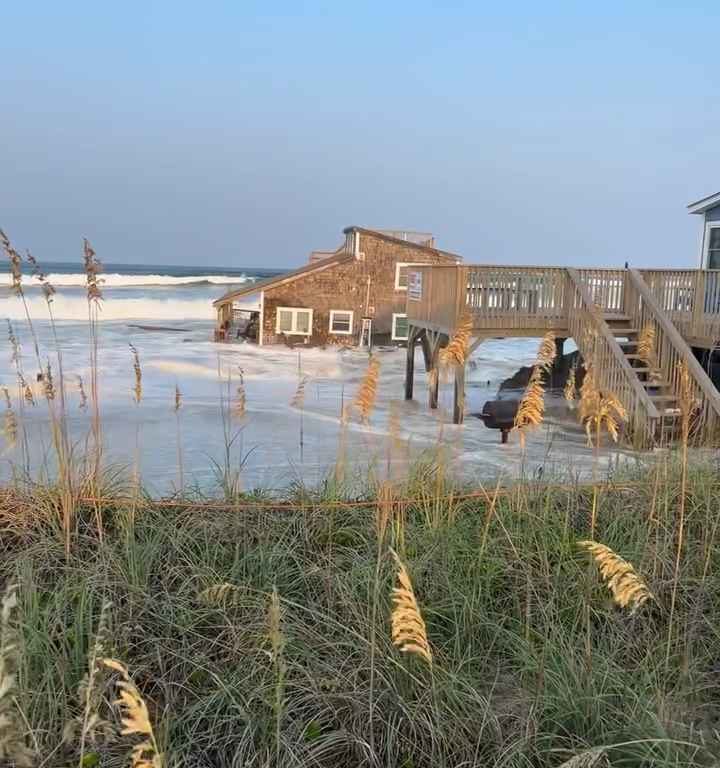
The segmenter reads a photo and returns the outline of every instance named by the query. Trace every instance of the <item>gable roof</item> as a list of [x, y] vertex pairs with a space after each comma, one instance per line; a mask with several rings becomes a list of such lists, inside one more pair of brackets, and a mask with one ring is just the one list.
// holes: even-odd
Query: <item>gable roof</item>
[[[214, 306], [226, 303], [237, 298], [291, 282], [303, 276], [324, 270], [345, 263], [353, 262], [356, 257], [352, 254], [347, 254], [343, 245], [340, 249], [325, 259], [317, 260], [295, 270], [284, 273], [276, 277], [257, 282], [229, 292], [220, 297], [213, 302]], [[424, 251], [432, 253], [454, 263], [461, 262], [461, 257], [455, 254], [400, 238], [394, 237], [386, 233], [375, 230], [352, 226], [344, 229], [342, 233], [347, 234], [355, 231]]]
[[324, 259], [316, 261], [294, 270], [282, 274], [278, 276], [260, 281], [229, 292], [220, 297], [213, 302], [214, 306], [226, 303], [237, 298], [261, 291], [267, 288], [281, 285], [295, 280], [305, 275], [315, 273], [334, 266], [348, 262], [352, 262], [355, 257], [351, 254], [347, 254], [342, 250]]
[[348, 226], [342, 232], [347, 235], [352, 232], [356, 232], [368, 234], [374, 237], [394, 243], [398, 243], [424, 252], [430, 252], [455, 263], [462, 261], [462, 257], [456, 254], [406, 239], [394, 236], [387, 231], [370, 229], [357, 226]]
[[720, 192], [719, 192], [712, 195], [708, 196], [688, 205], [688, 212], [692, 214], [701, 214], [713, 208], [720, 206]]

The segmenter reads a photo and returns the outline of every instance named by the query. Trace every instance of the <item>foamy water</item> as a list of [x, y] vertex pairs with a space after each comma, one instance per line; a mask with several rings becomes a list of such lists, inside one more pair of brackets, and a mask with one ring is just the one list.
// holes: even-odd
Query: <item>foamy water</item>
[[[174, 408], [175, 385], [181, 389], [183, 402], [179, 418], [184, 482], [210, 488], [216, 481], [213, 468], [224, 460], [224, 432], [220, 399], [234, 396], [242, 372], [247, 393], [246, 417], [230, 426], [233, 465], [241, 466], [245, 485], [277, 488], [297, 479], [316, 484], [336, 463], [342, 410], [357, 390], [367, 364], [367, 354], [359, 350], [263, 348], [250, 344], [219, 344], [212, 342], [213, 320], [212, 301], [234, 284], [253, 279], [255, 275], [164, 275], [152, 269], [153, 274], [127, 275], [116, 273], [105, 283], [98, 334], [101, 405], [107, 461], [129, 466], [139, 457], [141, 475], [151, 491], [164, 494], [178, 484], [178, 425]], [[403, 474], [411, 461], [443, 444], [451, 451], [453, 471], [467, 479], [491, 481], [500, 476], [509, 477], [541, 465], [564, 476], [587, 472], [592, 460], [580, 430], [550, 415], [545, 428], [532, 435], [525, 456], [516, 443], [502, 447], [497, 431], [488, 430], [470, 414], [461, 428], [451, 424], [452, 384], [442, 383], [439, 410], [427, 409], [426, 379], [419, 350], [416, 364], [415, 401], [403, 400], [404, 349], [376, 349], [382, 365], [378, 401], [369, 426], [353, 423], [346, 438], [350, 471]], [[61, 275], [67, 284], [57, 281], [53, 306], [65, 374], [70, 429], [77, 446], [83, 445], [89, 431], [89, 415], [78, 407], [77, 375], [89, 380], [87, 300], [75, 273]], [[533, 360], [538, 345], [535, 339], [485, 341], [474, 354], [468, 369], [467, 413], [478, 413], [486, 400], [493, 398], [500, 382]], [[9, 387], [29, 445], [33, 472], [52, 471], [47, 404], [20, 408], [9, 341], [0, 342], [0, 384]], [[22, 362], [27, 380], [33, 380], [38, 367], [23, 305], [7, 288], [0, 288], [0, 318], [9, 318], [22, 347]], [[27, 301], [39, 339], [42, 366], [48, 359], [56, 372], [58, 361], [44, 300], [36, 286], [27, 283]], [[139, 351], [143, 374], [143, 398], [139, 406], [132, 400], [133, 376], [130, 343]], [[0, 471], [6, 478], [22, 459], [21, 444], [2, 450]], [[308, 377], [304, 411], [289, 406], [300, 377]], [[402, 427], [399, 446], [388, 437], [391, 410], [399, 415]], [[138, 283], [155, 277], [165, 280], [175, 277], [186, 282]], [[138, 325], [165, 330], [140, 329]]]

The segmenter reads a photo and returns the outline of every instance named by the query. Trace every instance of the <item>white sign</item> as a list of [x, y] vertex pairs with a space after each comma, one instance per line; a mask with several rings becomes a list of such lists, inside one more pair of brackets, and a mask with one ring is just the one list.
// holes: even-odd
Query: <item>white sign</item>
[[422, 296], [422, 272], [416, 272], [410, 271], [408, 275], [407, 298], [413, 300], [421, 300]]

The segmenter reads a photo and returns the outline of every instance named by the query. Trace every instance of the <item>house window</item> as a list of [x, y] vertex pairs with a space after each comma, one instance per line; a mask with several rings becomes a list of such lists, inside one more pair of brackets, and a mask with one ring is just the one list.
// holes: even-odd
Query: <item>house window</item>
[[311, 336], [313, 309], [298, 308], [280, 307], [277, 310], [276, 331], [278, 334], [295, 335], [302, 335]]
[[330, 313], [329, 329], [330, 333], [348, 335], [352, 334], [353, 322], [353, 311], [331, 310]]
[[720, 269], [720, 224], [708, 225], [707, 238], [707, 260], [706, 258], [707, 269]]
[[399, 290], [406, 291], [408, 286], [408, 272], [410, 267], [421, 265], [413, 263], [396, 262], [395, 281], [395, 290]]
[[391, 336], [392, 340], [400, 341], [404, 341], [408, 340], [409, 334], [409, 329], [407, 315], [403, 313], [393, 313], [392, 318], [392, 332]]

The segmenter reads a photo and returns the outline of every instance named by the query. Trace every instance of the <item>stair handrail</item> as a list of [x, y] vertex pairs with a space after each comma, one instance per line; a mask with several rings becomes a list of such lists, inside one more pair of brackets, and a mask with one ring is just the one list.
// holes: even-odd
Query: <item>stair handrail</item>
[[[638, 270], [630, 269], [629, 271], [632, 285], [642, 299], [644, 303], [651, 311], [654, 320], [662, 330], [665, 338], [670, 344], [675, 352], [685, 363], [691, 378], [709, 406], [714, 412], [716, 422], [720, 423], [720, 394], [710, 378], [694, 355], [690, 347], [675, 326], [662, 309], [654, 293], [647, 284]], [[671, 383], [674, 371], [667, 371]], [[700, 297], [694, 296], [695, 302], [700, 301]], [[634, 307], [634, 312], [638, 311], [639, 307]]]
[[[634, 405], [638, 405], [645, 412], [646, 420], [644, 425], [647, 435], [652, 438], [653, 430], [651, 422], [657, 422], [660, 418], [660, 413], [639, 380], [636, 373], [628, 361], [605, 320], [599, 312], [595, 311], [595, 306], [578, 270], [574, 268], [567, 268], [567, 272], [573, 287], [580, 298], [582, 305], [582, 313], [590, 318], [600, 337], [605, 343], [613, 358], [629, 390], [633, 393], [636, 403], [623, 402], [631, 420], [637, 425], [639, 415]], [[581, 333], [573, 334], [579, 350], [587, 355], [587, 350], [581, 349], [585, 341], [580, 337]], [[568, 306], [568, 323], [572, 330], [572, 315], [575, 309]], [[614, 392], [615, 395], [623, 399], [621, 392]], [[604, 372], [600, 369], [599, 376], [603, 377]]]

